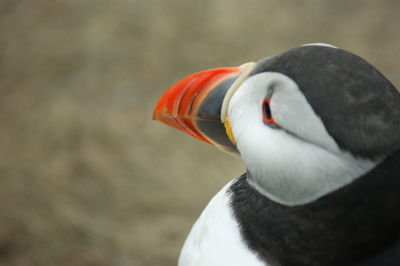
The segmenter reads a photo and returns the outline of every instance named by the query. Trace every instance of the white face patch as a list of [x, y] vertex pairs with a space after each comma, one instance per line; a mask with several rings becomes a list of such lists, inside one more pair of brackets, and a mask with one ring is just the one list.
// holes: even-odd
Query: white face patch
[[[237, 147], [249, 172], [249, 183], [263, 194], [273, 200], [286, 205], [293, 205], [306, 204], [351, 182], [373, 168], [378, 162], [365, 159], [356, 158], [349, 153], [341, 150], [326, 130], [321, 120], [315, 113], [294, 81], [281, 73], [265, 72], [252, 76], [245, 80], [233, 96], [229, 105], [228, 114], [232, 128], [233, 134], [237, 142]], [[273, 128], [263, 123], [262, 102], [267, 95], [272, 95], [270, 107], [273, 118], [281, 128]]]

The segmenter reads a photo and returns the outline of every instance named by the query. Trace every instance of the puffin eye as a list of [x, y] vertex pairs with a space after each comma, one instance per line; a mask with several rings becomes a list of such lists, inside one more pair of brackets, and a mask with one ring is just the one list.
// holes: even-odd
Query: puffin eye
[[264, 123], [269, 124], [271, 124], [277, 126], [277, 123], [274, 121], [270, 107], [270, 105], [271, 97], [267, 99], [264, 99], [262, 106], [263, 114], [263, 119]]

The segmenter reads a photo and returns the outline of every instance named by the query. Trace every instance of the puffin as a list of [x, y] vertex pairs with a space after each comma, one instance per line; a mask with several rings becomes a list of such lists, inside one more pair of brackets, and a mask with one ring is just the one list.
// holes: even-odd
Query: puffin
[[300, 46], [260, 60], [243, 64], [237, 67], [223, 67], [198, 72], [180, 80], [162, 95], [154, 110], [152, 118], [180, 130], [227, 153], [239, 154], [246, 168], [246, 172], [223, 187], [211, 200], [191, 229], [180, 253], [178, 266], [314, 266], [353, 265], [367, 266], [380, 265], [389, 266], [400, 265], [400, 93], [391, 82], [372, 65], [357, 55], [329, 44], [315, 43]]

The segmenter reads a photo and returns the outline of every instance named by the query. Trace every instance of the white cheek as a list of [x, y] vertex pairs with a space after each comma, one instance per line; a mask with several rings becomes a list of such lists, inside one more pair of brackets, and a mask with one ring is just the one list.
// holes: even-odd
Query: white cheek
[[284, 84], [275, 89], [271, 103], [271, 108], [275, 121], [287, 131], [296, 134], [296, 136], [330, 151], [336, 153], [340, 152], [339, 147], [327, 131], [319, 117], [317, 116], [305, 97], [300, 91], [295, 83], [291, 80], [287, 80]]
[[[325, 128], [293, 81], [278, 73], [262, 73], [249, 78], [237, 91], [233, 96], [230, 103], [228, 113], [235, 139], [242, 158], [250, 174], [250, 184], [263, 194], [271, 199], [286, 205], [295, 205], [308, 203], [352, 181], [375, 166], [377, 162], [355, 158], [349, 154], [340, 150]], [[282, 128], [276, 129], [265, 125], [262, 119], [262, 101], [272, 87], [273, 91], [271, 110], [274, 118]]]
[[244, 130], [238, 129], [233, 129], [238, 131], [237, 137], [238, 149], [247, 168], [250, 174], [250, 179], [251, 183], [257, 190], [271, 199], [286, 205], [294, 205], [307, 203], [341, 186], [350, 182], [367, 168], [373, 167], [373, 163], [359, 165], [350, 160], [348, 161], [329, 152], [317, 146], [309, 144], [293, 137], [285, 132], [267, 127], [262, 128], [257, 125], [249, 126]]

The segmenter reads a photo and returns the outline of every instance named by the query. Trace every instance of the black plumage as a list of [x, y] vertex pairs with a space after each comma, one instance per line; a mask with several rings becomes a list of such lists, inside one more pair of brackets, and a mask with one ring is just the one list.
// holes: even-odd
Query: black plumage
[[[247, 183], [247, 173], [240, 177], [230, 188], [232, 195], [231, 204], [236, 218], [239, 223], [241, 232], [249, 248], [255, 251], [259, 256], [273, 265], [316, 265], [320, 266], [331, 265], [358, 265], [369, 258], [382, 252], [400, 240], [400, 150], [398, 150], [375, 168], [352, 183], [324, 196], [309, 204], [290, 207], [275, 202], [260, 194]], [[394, 252], [393, 256], [397, 256], [396, 262], [400, 265], [400, 257], [399, 253]]]
[[400, 95], [396, 89], [377, 69], [360, 57], [344, 50], [321, 46], [312, 45], [295, 48], [275, 56], [260, 60], [251, 75], [269, 71], [282, 73], [294, 80], [316, 113], [322, 120], [327, 130], [342, 149], [349, 151], [353, 154], [368, 158], [377, 158], [400, 148]]

